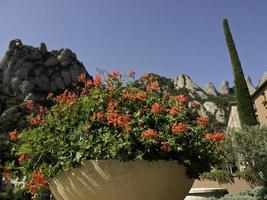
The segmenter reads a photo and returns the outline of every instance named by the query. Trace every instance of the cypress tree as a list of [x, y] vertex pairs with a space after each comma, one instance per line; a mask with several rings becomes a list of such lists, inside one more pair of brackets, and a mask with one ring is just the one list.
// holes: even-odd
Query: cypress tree
[[234, 77], [235, 91], [237, 103], [237, 108], [240, 121], [242, 128], [246, 125], [250, 125], [251, 126], [256, 125], [258, 124], [255, 113], [252, 101], [246, 82], [244, 75], [239, 58], [237, 51], [235, 47], [234, 41], [231, 34], [227, 19], [224, 19], [223, 22], [224, 33], [225, 35], [226, 41], [231, 59], [233, 73]]

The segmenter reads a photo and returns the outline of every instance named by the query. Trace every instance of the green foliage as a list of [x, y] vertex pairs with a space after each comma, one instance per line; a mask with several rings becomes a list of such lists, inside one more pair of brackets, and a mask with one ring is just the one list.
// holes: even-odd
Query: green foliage
[[232, 173], [228, 170], [219, 170], [215, 169], [217, 170], [213, 170], [210, 172], [206, 172], [202, 174], [200, 178], [202, 179], [206, 179], [219, 182], [220, 184], [229, 183], [234, 183], [234, 177]]
[[218, 199], [218, 198], [213, 197], [208, 199], [209, 200], [263, 200], [267, 198], [267, 189], [263, 187], [259, 187], [252, 190], [248, 190], [244, 191], [238, 193], [228, 194], [223, 197]]
[[[125, 83], [112, 75], [108, 75], [108, 81], [84, 87], [86, 92], [77, 99], [74, 93], [66, 92], [54, 99], [58, 103], [50, 109], [47, 115], [42, 116], [43, 123], [37, 125], [32, 123], [32, 127], [21, 132], [18, 141], [14, 143], [14, 153], [17, 157], [22, 154], [26, 154], [26, 159], [18, 169], [30, 179], [32, 171], [40, 171], [50, 178], [54, 177], [58, 173], [69, 168], [78, 166], [83, 160], [92, 159], [117, 159], [122, 161], [137, 160], [143, 159], [146, 160], [176, 160], [187, 167], [189, 176], [196, 178], [202, 173], [209, 170], [213, 164], [218, 160], [215, 151], [218, 142], [212, 142], [205, 138], [205, 126], [197, 123], [196, 120], [198, 116], [194, 110], [189, 108], [187, 98], [182, 95], [178, 96], [166, 96], [166, 91], [151, 87], [151, 80], [147, 79], [144, 83], [143, 90], [134, 86], [131, 82]], [[170, 115], [170, 110], [174, 108], [180, 109], [175, 113]], [[37, 117], [32, 115], [31, 120]]]
[[20, 190], [16, 190], [13, 188], [9, 188], [8, 190], [7, 188], [5, 192], [0, 192], [0, 199], [3, 200], [31, 200], [32, 198], [31, 199], [31, 194], [25, 189]]
[[208, 99], [205, 101], [211, 101], [215, 103], [218, 107], [225, 110], [226, 113], [229, 106], [229, 103], [235, 101], [236, 99], [234, 95], [228, 94], [219, 94], [219, 97], [214, 96], [212, 95], [208, 95]]
[[263, 127], [259, 126], [249, 127], [245, 126], [245, 127], [239, 130], [228, 130], [226, 136], [226, 140], [229, 144], [230, 149], [227, 150], [230, 152], [234, 152], [237, 156], [236, 161], [238, 164], [241, 160], [245, 167], [245, 171], [242, 176], [249, 182], [256, 184], [263, 184], [267, 185], [267, 127]]
[[264, 185], [264, 181], [261, 178], [257, 172], [256, 174], [254, 169], [253, 171], [251, 168], [247, 168], [244, 170], [240, 171], [236, 171], [234, 175], [237, 177], [238, 177], [247, 181], [250, 185], [255, 186], [260, 186]]
[[[161, 91], [165, 90], [166, 91], [170, 92], [172, 95], [179, 94], [188, 94], [188, 91], [178, 91], [175, 87], [174, 82], [173, 80], [157, 74], [151, 73], [150, 73], [146, 76], [150, 79], [157, 79], [157, 81], [159, 85]], [[133, 86], [141, 89], [145, 89], [144, 86], [142, 78], [133, 82]]]
[[238, 55], [237, 51], [235, 47], [234, 41], [231, 34], [228, 23], [226, 19], [224, 19], [223, 22], [223, 26], [226, 40], [230, 55], [232, 64], [233, 73], [234, 77], [235, 89], [237, 104], [237, 108], [241, 124], [241, 126], [250, 125], [256, 125], [258, 124], [250, 95], [246, 82], [244, 75]]

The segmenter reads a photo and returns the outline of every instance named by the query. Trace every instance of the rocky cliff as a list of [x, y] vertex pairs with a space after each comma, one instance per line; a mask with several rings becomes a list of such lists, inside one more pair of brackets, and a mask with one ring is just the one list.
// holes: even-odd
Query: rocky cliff
[[199, 110], [199, 114], [206, 117], [212, 118], [212, 123], [216, 123], [218, 127], [223, 127], [225, 124], [226, 117], [228, 110], [227, 102], [229, 101], [228, 99], [232, 98], [228, 82], [227, 81], [223, 81], [221, 85], [220, 92], [218, 92], [214, 85], [210, 82], [204, 85], [203, 89], [194, 82], [192, 80], [188, 75], [184, 74], [180, 75], [178, 75], [174, 82], [175, 87], [178, 91], [180, 89], [187, 90], [189, 95], [190, 96], [198, 101], [199, 105], [200, 105]]
[[5, 141], [7, 135], [6, 133], [12, 130], [21, 128], [26, 126], [26, 117], [28, 113], [26, 107], [26, 100], [32, 100], [38, 104], [46, 104], [46, 98], [48, 93], [51, 92], [57, 94], [67, 89], [71, 89], [73, 83], [77, 81], [77, 76], [83, 72], [87, 74], [88, 78], [90, 77], [82, 63], [78, 60], [75, 54], [69, 49], [64, 49], [49, 51], [44, 43], [41, 43], [39, 47], [33, 47], [28, 45], [24, 45], [18, 38], [10, 42], [8, 50], [0, 62], [0, 149], [0, 164], [8, 155], [3, 150], [3, 144], [1, 141]]
[[[195, 83], [187, 74], [182, 74], [177, 76], [177, 77], [174, 81], [174, 85], [176, 89], [186, 89], [191, 97], [198, 99], [200, 106], [199, 110], [199, 114], [204, 116], [208, 116], [215, 119], [215, 122], [218, 122], [225, 126], [226, 121], [226, 117], [228, 114], [228, 107], [229, 102], [235, 100], [234, 93], [234, 87], [230, 87], [228, 81], [225, 80], [221, 82], [219, 93], [214, 85], [210, 82], [208, 83], [202, 88]], [[255, 92], [258, 87], [267, 80], [267, 71], [262, 76], [257, 87], [254, 86], [249, 76], [246, 77], [247, 86], [251, 95]]]
[[71, 86], [71, 84], [77, 80], [77, 76], [82, 72], [87, 73], [85, 67], [77, 59], [75, 54], [69, 49], [62, 49], [49, 52], [45, 44], [42, 42], [38, 48], [26, 45], [23, 45], [21, 41], [17, 39], [10, 42], [9, 49], [0, 63], [0, 82], [2, 85], [2, 92], [7, 96], [15, 96], [22, 100], [27, 99], [40, 100], [44, 100], [48, 91], [53, 92], [61, 91]]

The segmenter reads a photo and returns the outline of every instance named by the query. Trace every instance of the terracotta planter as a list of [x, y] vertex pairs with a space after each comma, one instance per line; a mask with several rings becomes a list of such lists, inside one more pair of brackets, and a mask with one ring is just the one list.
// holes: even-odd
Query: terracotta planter
[[179, 164], [175, 161], [155, 161], [151, 162], [147, 161], [138, 161], [120, 162], [116, 160], [89, 160], [82, 163], [81, 167], [73, 169], [67, 172], [63, 172], [50, 181], [50, 188], [56, 200], [183, 200], [188, 193], [194, 181], [193, 179], [189, 179], [185, 173], [185, 167]]

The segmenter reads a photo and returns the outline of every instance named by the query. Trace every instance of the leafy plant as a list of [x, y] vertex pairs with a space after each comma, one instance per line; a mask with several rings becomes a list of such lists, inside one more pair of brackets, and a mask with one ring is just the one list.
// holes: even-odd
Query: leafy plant
[[222, 170], [216, 169], [209, 172], [203, 173], [200, 178], [202, 179], [206, 179], [219, 182], [220, 184], [229, 183], [234, 183], [234, 177], [232, 173], [228, 170]]
[[[33, 113], [29, 119], [30, 127], [19, 134], [15, 131], [10, 133], [10, 139], [13, 144], [13, 153], [18, 157], [18, 161], [7, 163], [5, 171], [13, 172], [14, 176], [19, 175], [26, 176], [30, 192], [34, 195], [40, 188], [48, 186], [47, 178], [52, 178], [63, 170], [67, 170], [71, 167], [79, 166], [83, 160], [92, 159], [117, 159], [121, 161], [138, 160], [175, 160], [187, 167], [187, 173], [190, 178], [197, 178], [202, 173], [208, 170], [217, 163], [216, 147], [224, 138], [224, 134], [219, 132], [209, 133], [205, 131], [209, 120], [198, 115], [194, 106], [189, 107], [189, 99], [183, 95], [173, 95], [160, 87], [156, 76], [142, 76], [141, 81], [142, 87], [135, 87], [132, 81], [124, 81], [121, 74], [117, 72], [107, 74], [103, 72], [103, 76], [97, 75], [94, 80], [87, 80], [85, 74], [80, 74], [77, 86], [80, 96], [73, 92], [66, 91], [60, 95], [56, 96], [49, 94], [48, 98], [53, 99], [56, 103], [49, 112], [40, 105], [38, 113]], [[28, 102], [28, 109], [33, 110], [34, 106], [32, 102]], [[127, 78], [134, 78], [134, 72], [130, 72]]]
[[246, 190], [238, 193], [228, 194], [221, 198], [217, 198], [213, 197], [212, 198], [208, 198], [208, 200], [263, 200], [267, 198], [267, 189], [263, 187], [259, 187], [252, 190]]
[[226, 137], [226, 141], [231, 144], [231, 151], [237, 155], [236, 162], [240, 163], [241, 161], [246, 170], [243, 172], [243, 177], [249, 182], [256, 184], [262, 184], [267, 185], [267, 131], [267, 127], [259, 126], [255, 126], [249, 127], [247, 126], [243, 128], [236, 130], [228, 130]]

